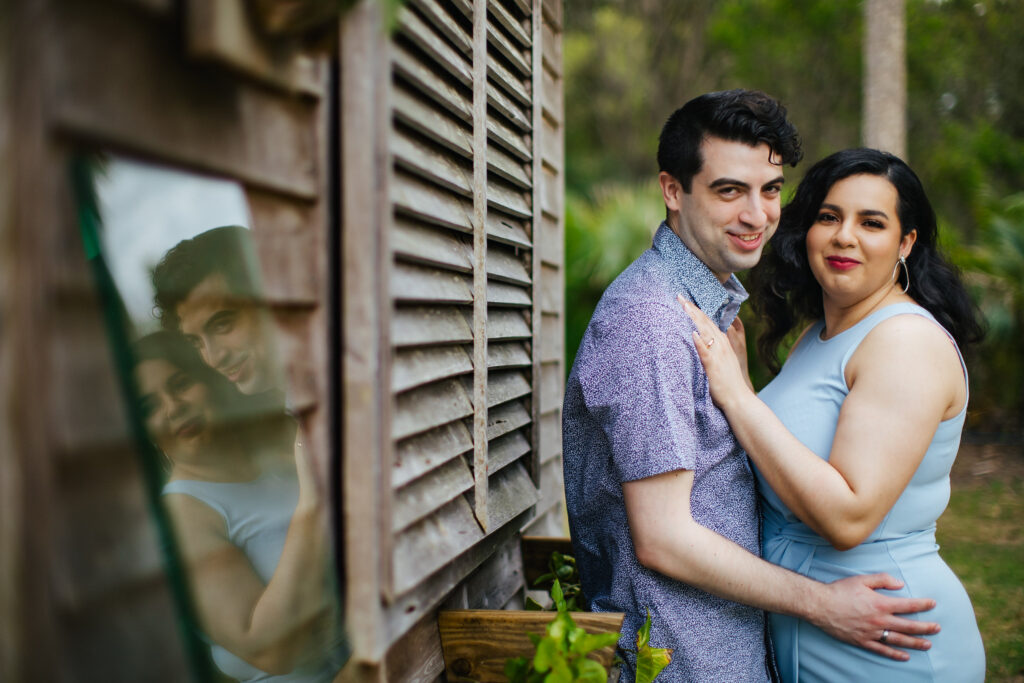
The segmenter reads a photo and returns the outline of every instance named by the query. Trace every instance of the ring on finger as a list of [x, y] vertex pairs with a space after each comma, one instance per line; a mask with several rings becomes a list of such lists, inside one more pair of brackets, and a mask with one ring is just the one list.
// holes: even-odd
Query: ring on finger
[[884, 644], [887, 643], [889, 636], [890, 632], [888, 629], [884, 629], [880, 638], [879, 641], [880, 642]]
[[716, 339], [712, 337], [711, 339], [710, 337], [706, 344], [706, 347], [710, 349], [713, 345]]

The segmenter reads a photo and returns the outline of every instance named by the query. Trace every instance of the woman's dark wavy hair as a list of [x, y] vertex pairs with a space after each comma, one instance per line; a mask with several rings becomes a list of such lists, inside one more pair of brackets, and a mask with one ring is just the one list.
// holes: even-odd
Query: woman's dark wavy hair
[[957, 271], [938, 250], [936, 216], [919, 179], [906, 163], [894, 155], [874, 149], [859, 148], [840, 151], [823, 159], [810, 168], [798, 187], [792, 201], [783, 208], [777, 233], [771, 240], [761, 261], [750, 273], [753, 308], [767, 322], [757, 342], [759, 356], [774, 373], [779, 372], [778, 346], [795, 326], [823, 317], [822, 291], [809, 266], [806, 249], [806, 237], [831, 187], [838, 181], [853, 175], [866, 174], [887, 178], [898, 192], [898, 213], [902, 234], [917, 230], [916, 242], [906, 261], [910, 279], [908, 294], [920, 305], [929, 311], [963, 349], [981, 340], [984, 331], [974, 306]]

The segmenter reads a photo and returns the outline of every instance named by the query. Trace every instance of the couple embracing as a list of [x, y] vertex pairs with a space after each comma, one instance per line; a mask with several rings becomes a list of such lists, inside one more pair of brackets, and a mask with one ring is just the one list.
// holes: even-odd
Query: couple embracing
[[[566, 389], [563, 433], [566, 498], [574, 550], [591, 610], [626, 612], [622, 644], [628, 648], [648, 609], [653, 617], [652, 646], [674, 648], [673, 662], [661, 675], [668, 681], [982, 681], [985, 655], [970, 601], [961, 583], [936, 553], [935, 524], [949, 499], [949, 474], [960, 440], [969, 395], [961, 348], [980, 339], [980, 327], [963, 285], [937, 249], [936, 218], [918, 178], [902, 160], [883, 152], [859, 148], [835, 153], [811, 167], [788, 206], [781, 208], [782, 169], [801, 160], [799, 137], [780, 103], [762, 93], [738, 90], [699, 96], [672, 114], [661, 133], [658, 150], [659, 180], [667, 212], [649, 248], [605, 290], [580, 346]], [[751, 268], [752, 303], [764, 322], [757, 349], [774, 371], [783, 339], [800, 334], [775, 379], [756, 395], [746, 373], [746, 339], [737, 313], [748, 295], [733, 273]], [[632, 681], [634, 664], [627, 653], [622, 679]]]

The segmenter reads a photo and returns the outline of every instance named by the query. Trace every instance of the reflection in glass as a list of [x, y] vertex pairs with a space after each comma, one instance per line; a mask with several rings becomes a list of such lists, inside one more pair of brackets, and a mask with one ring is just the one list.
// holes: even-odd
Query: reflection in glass
[[320, 494], [297, 421], [287, 410], [287, 390], [275, 348], [272, 319], [261, 295], [244, 194], [237, 184], [119, 160], [108, 160], [94, 179], [102, 255], [116, 288], [117, 302], [106, 302], [124, 311], [130, 339], [128, 358], [135, 411], [165, 474], [158, 493], [172, 527], [202, 639], [207, 643], [214, 663], [224, 674], [241, 681], [331, 681], [345, 659], [325, 503]]

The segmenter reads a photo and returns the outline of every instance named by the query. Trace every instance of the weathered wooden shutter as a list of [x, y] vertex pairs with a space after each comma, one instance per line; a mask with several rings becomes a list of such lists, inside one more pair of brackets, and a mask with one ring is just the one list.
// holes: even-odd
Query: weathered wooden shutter
[[[376, 504], [380, 534], [375, 558], [352, 555], [373, 540], [348, 538], [350, 585], [376, 589], [386, 605], [381, 615], [371, 592], [351, 606], [366, 632], [353, 635], [357, 651], [372, 660], [441, 602], [471, 572], [525, 525], [547, 533], [561, 530], [560, 414], [562, 387], [562, 156], [559, 4], [543, 10], [539, 0], [410, 0], [400, 13], [394, 37], [382, 40], [370, 7], [356, 10], [342, 36], [342, 66], [346, 335], [345, 474], [349, 511]], [[509, 589], [502, 603], [523, 585], [519, 574], [502, 578]], [[391, 390], [369, 399], [375, 379]], [[376, 253], [372, 264], [359, 255]]]

